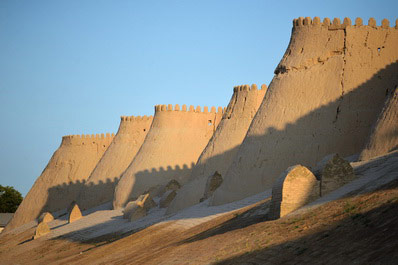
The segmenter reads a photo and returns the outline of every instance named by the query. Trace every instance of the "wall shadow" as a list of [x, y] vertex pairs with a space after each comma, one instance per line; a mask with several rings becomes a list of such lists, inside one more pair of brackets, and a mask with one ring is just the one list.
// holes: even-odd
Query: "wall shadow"
[[[398, 151], [396, 151], [355, 166], [354, 171], [358, 178], [352, 182], [360, 181], [359, 178], [369, 174], [377, 175], [377, 178], [370, 180], [365, 186], [358, 186], [341, 196], [337, 196], [339, 200], [347, 199], [372, 193], [375, 191], [383, 191], [398, 187], [398, 164], [396, 164], [398, 156]], [[274, 221], [275, 219], [269, 215], [270, 204], [271, 198], [268, 199], [244, 212], [239, 213], [233, 218], [217, 226], [202, 232], [192, 237], [180, 242], [180, 244], [189, 243], [197, 241], [246, 227], [259, 222]], [[331, 193], [305, 205], [311, 207], [316, 206], [316, 208], [321, 207], [326, 203], [334, 201], [335, 193], [344, 188], [345, 185], [331, 192]], [[308, 208], [300, 213], [300, 208], [294, 212], [297, 216], [310, 211]], [[382, 179], [387, 180], [375, 188], [374, 183]]]
[[[352, 123], [354, 112], [350, 108], [350, 102], [359, 102], [364, 106], [372, 104], [372, 98], [380, 98], [381, 95], [385, 95], [384, 101], [377, 106], [374, 115], [369, 115], [368, 119], [370, 124], [375, 124], [378, 117], [389, 94], [398, 87], [398, 63], [394, 62], [377, 72], [367, 81], [351, 91], [346, 93], [341, 97], [308, 113], [295, 121], [294, 123], [287, 124], [284, 129], [280, 130], [272, 127], [267, 129], [261, 136], [247, 136], [244, 142], [257, 143], [261, 146], [268, 139], [278, 139], [278, 141], [272, 142], [265, 148], [275, 150], [273, 156], [284, 161], [285, 165], [272, 175], [271, 179], [275, 178], [288, 167], [297, 164], [301, 164], [311, 169], [325, 156], [332, 153], [338, 153], [343, 156], [355, 155], [352, 153], [343, 153], [334, 146], [328, 146], [322, 149], [322, 134], [327, 128], [331, 138], [335, 136], [335, 141], [349, 145], [356, 141], [356, 137], [347, 138], [347, 134], [355, 135], [356, 131], [351, 130], [344, 134], [340, 134], [341, 130], [348, 127], [352, 128]], [[178, 180], [179, 171], [184, 174], [193, 168], [173, 168], [169, 166], [166, 168], [147, 170], [136, 173], [136, 183], [140, 186], [144, 184], [147, 179], [155, 179], [162, 180], [164, 175], [168, 175], [169, 170], [175, 170], [174, 178]], [[264, 168], [263, 163], [270, 158], [260, 154], [250, 162], [256, 167]], [[362, 134], [370, 135], [373, 126], [366, 128], [367, 132], [360, 122], [356, 122]], [[282, 154], [292, 153], [292, 150], [300, 150], [288, 159]], [[397, 131], [392, 131], [385, 136], [393, 138], [397, 136]], [[324, 149], [329, 150], [320, 155], [315, 154], [316, 148], [320, 152]], [[219, 159], [227, 155], [231, 150], [212, 159]], [[326, 127], [323, 118], [325, 117], [333, 117], [331, 121], [326, 121]], [[136, 191], [140, 192], [133, 187], [130, 193], [129, 198]], [[359, 149], [365, 147], [366, 139], [361, 145]], [[362, 117], [356, 119], [364, 119], [364, 115], [368, 115], [361, 113]], [[308, 124], [315, 125], [308, 129]], [[238, 150], [236, 157], [240, 154]], [[308, 138], [313, 135], [313, 139]], [[256, 152], [261, 151], [259, 148]], [[310, 155], [311, 159], [307, 158]]]
[[[110, 191], [114, 192], [114, 189], [120, 179], [115, 177], [114, 179], [107, 178], [105, 182], [101, 180], [97, 183], [89, 182], [85, 180], [66, 183], [52, 187], [48, 191], [48, 197], [44, 206], [36, 218], [37, 218], [44, 212], [49, 212], [53, 214], [56, 219], [67, 220], [68, 214], [67, 209], [72, 202], [77, 202], [83, 214], [84, 215], [91, 214], [97, 211], [105, 209], [100, 205], [110, 204], [106, 209], [111, 210], [112, 209], [111, 202], [113, 201], [99, 203], [87, 209], [83, 208], [79, 203], [80, 194], [87, 193], [99, 196], [105, 191]], [[185, 164], [182, 166], [177, 165], [157, 168], [141, 171], [136, 174], [138, 181], [148, 178], [164, 179], [164, 175], [170, 176], [165, 181], [166, 184], [171, 179], [176, 179], [181, 183], [180, 175], [189, 175], [195, 163], [191, 163], [190, 165]], [[102, 225], [97, 226], [95, 225], [88, 230], [95, 230]], [[232, 152], [236, 150], [231, 150], [227, 152]], [[134, 200], [137, 198], [132, 198], [129, 200]], [[219, 156], [227, 155], [224, 153]], [[141, 192], [145, 193], [146, 191]]]
[[[172, 179], [177, 180], [180, 184], [184, 185], [191, 181], [191, 174], [195, 166], [195, 163], [192, 163], [189, 165], [184, 164], [182, 168], [178, 165], [173, 166], [161, 167], [158, 169], [153, 168], [149, 170], [140, 171], [135, 174], [135, 180], [138, 187], [142, 187], [145, 183], [147, 179], [150, 179], [162, 181], [163, 183], [167, 182]], [[231, 156], [231, 154], [235, 153], [239, 147], [234, 148], [226, 151], [221, 154], [215, 155], [205, 161], [210, 164], [214, 164], [215, 161], [223, 161], [224, 158]], [[144, 192], [137, 190], [134, 185], [130, 194], [130, 198], [135, 199], [131, 196], [135, 191], [140, 192]], [[186, 176], [183, 178], [180, 176]]]
[[71, 203], [77, 201], [81, 192], [90, 192], [90, 194], [101, 194], [104, 190], [108, 190], [113, 188], [118, 182], [118, 178], [115, 177], [114, 179], [109, 179], [109, 178], [104, 181], [100, 180], [98, 183], [88, 182], [85, 180], [80, 180], [73, 182], [63, 183], [63, 184], [54, 186], [48, 189], [48, 194], [47, 201], [37, 217], [38, 218], [42, 212], [49, 212], [56, 216], [53, 217], [62, 217], [67, 213], [67, 209]]
[[[306, 128], [306, 125], [312, 123], [318, 116], [322, 117], [322, 113], [331, 113], [335, 114], [335, 119], [334, 124], [341, 122], [340, 116], [344, 114], [345, 109], [341, 109], [341, 99], [338, 99], [313, 111], [300, 118], [292, 124], [288, 124], [283, 130], [278, 130], [274, 128], [269, 128], [262, 136], [251, 137], [251, 142], [263, 142], [272, 135], [273, 138], [283, 139], [277, 146], [269, 146], [269, 148], [278, 148], [276, 151], [281, 154], [295, 150], [301, 150], [292, 161], [284, 161], [287, 165], [281, 171], [294, 164], [302, 164], [308, 167], [314, 166], [302, 162], [302, 158], [309, 146], [317, 145], [321, 144], [316, 142], [312, 143], [301, 141], [302, 133], [302, 128]], [[353, 100], [357, 98], [364, 98], [363, 93], [379, 93], [381, 89], [387, 96], [390, 91], [398, 87], [398, 63], [393, 63], [375, 74], [372, 78], [352, 91], [344, 95], [344, 100]], [[177, 166], [141, 171], [136, 174], [138, 180], [143, 182], [147, 178], [162, 179], [164, 175], [173, 176], [172, 178], [179, 179], [179, 175], [187, 175], [192, 169], [192, 165]], [[51, 200], [55, 199], [60, 200], [66, 195], [65, 191], [80, 191], [84, 188], [85, 182], [81, 182], [64, 184], [50, 189], [50, 194], [48, 204], [44, 209], [51, 211]], [[114, 185], [114, 179], [109, 181], [87, 187], [97, 192], [101, 192], [101, 185]], [[192, 241], [207, 237], [213, 233], [223, 233], [222, 227], [220, 230], [215, 230], [207, 234], [197, 235], [199, 237], [188, 239]], [[385, 87], [385, 80], [394, 77], [391, 87]], [[323, 128], [320, 122], [319, 127], [314, 126], [311, 130], [315, 133]], [[287, 133], [292, 134], [292, 132], [297, 132], [294, 137], [285, 141]], [[118, 225], [120, 220], [116, 219], [104, 225]], [[88, 229], [99, 229], [104, 224], [98, 224]], [[370, 122], [374, 123], [377, 119], [378, 114], [375, 114]], [[202, 212], [199, 217], [214, 214]], [[330, 153], [336, 152], [339, 153], [339, 149], [334, 151], [331, 147]], [[251, 222], [256, 222], [267, 217], [262, 217]], [[86, 230], [80, 230], [73, 232], [74, 234], [84, 231]], [[384, 104], [380, 104], [379, 108], [380, 112]], [[368, 135], [372, 128], [368, 128]], [[237, 225], [235, 229], [242, 228]], [[279, 159], [285, 159], [282, 155]], [[71, 202], [67, 202], [65, 208]], [[345, 138], [340, 140], [346, 142]], [[344, 123], [338, 126], [343, 127]], [[231, 150], [222, 155], [226, 155]], [[72, 238], [71, 240], [81, 240]], [[304, 132], [308, 134], [309, 130]], [[393, 132], [392, 137], [396, 135]], [[158, 221], [163, 220], [160, 217]], [[192, 215], [193, 218], [198, 216]], [[227, 210], [219, 210], [222, 212]]]
[[[350, 92], [346, 92], [343, 96], [304, 115], [292, 123], [286, 124], [282, 130], [272, 127], [267, 128], [261, 135], [247, 135], [236, 156], [232, 165], [227, 172], [234, 174], [243, 174], [248, 171], [247, 175], [255, 175], [262, 177], [251, 179], [247, 176], [247, 186], [242, 178], [235, 178], [226, 185], [230, 188], [223, 190], [222, 194], [237, 193], [247, 190], [245, 196], [250, 196], [256, 187], [256, 192], [261, 192], [260, 188], [271, 187], [273, 182], [284, 170], [293, 165], [300, 164], [309, 168], [313, 169], [319, 161], [329, 154], [338, 153], [344, 157], [354, 155], [355, 153], [345, 151], [345, 149], [353, 149], [352, 146], [356, 146], [356, 152], [360, 152], [365, 146], [368, 137], [391, 91], [398, 89], [398, 62], [393, 62], [377, 72], [373, 76]], [[383, 96], [384, 100], [376, 104], [375, 99]], [[385, 137], [395, 137], [397, 133], [391, 132]], [[244, 155], [251, 152], [250, 161]], [[369, 110], [368, 106], [374, 106], [374, 112]], [[360, 108], [353, 109], [354, 104]], [[225, 187], [225, 181], [220, 188]], [[238, 196], [231, 195], [232, 199]]]
[[[147, 179], [156, 180], [160, 184], [164, 184], [173, 179], [177, 180], [181, 184], [183, 184], [187, 181], [181, 176], [189, 176], [194, 166], [194, 162], [190, 164], [183, 164], [182, 167], [179, 165], [169, 165], [165, 167], [155, 168], [149, 169], [151, 170], [146, 170], [140, 171], [135, 174], [135, 184], [131, 192], [132, 195], [136, 190], [136, 186], [140, 187], [144, 187]], [[142, 193], [146, 190], [139, 191], [138, 189], [137, 192]], [[130, 195], [129, 198], [136, 199]], [[148, 189], [152, 186], [148, 186], [147, 190]]]

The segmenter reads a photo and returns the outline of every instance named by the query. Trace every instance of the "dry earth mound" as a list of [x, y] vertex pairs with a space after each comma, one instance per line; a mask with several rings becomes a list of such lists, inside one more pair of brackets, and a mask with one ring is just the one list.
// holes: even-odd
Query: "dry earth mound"
[[40, 176], [36, 181], [18, 208], [13, 218], [7, 226], [6, 231], [32, 221], [37, 218], [44, 212], [54, 212], [62, 209], [66, 209], [72, 201], [76, 199], [84, 182], [92, 171], [108, 147], [114, 136], [109, 134], [103, 135], [79, 135], [63, 136], [60, 147], [53, 155], [48, 164]]
[[136, 155], [144, 140], [148, 132], [153, 119], [153, 116], [136, 116], [122, 116], [118, 132], [117, 133], [109, 147], [89, 177], [81, 192], [77, 201], [83, 210], [100, 205], [107, 202], [112, 201], [115, 187], [121, 175], [126, 169]]
[[155, 113], [151, 127], [141, 148], [127, 169], [123, 174], [119, 182], [116, 187], [113, 204], [115, 208], [123, 207], [128, 201], [134, 199], [145, 191], [154, 186], [164, 184], [172, 179], [176, 179], [180, 183], [185, 183], [191, 172], [190, 166], [196, 161], [216, 129], [221, 119], [223, 110], [219, 107], [217, 113], [214, 107], [209, 111], [206, 106], [202, 112], [199, 106], [195, 109], [191, 105], [188, 111], [185, 105], [181, 108], [177, 104], [173, 110], [172, 105], [157, 105], [155, 108]]
[[316, 16], [313, 20], [309, 18], [294, 19], [291, 40], [284, 56], [275, 71], [275, 75], [269, 87], [266, 95], [231, 166], [228, 170], [222, 185], [213, 195], [212, 204], [218, 205], [244, 198], [272, 187], [273, 182], [285, 168], [295, 164], [301, 164], [308, 167], [312, 167], [327, 154], [338, 153], [344, 157], [359, 153], [363, 147], [373, 125], [382, 108], [387, 94], [398, 85], [398, 48], [398, 26], [390, 28], [388, 20], [384, 19], [381, 26], [376, 26], [375, 19], [370, 19], [367, 25], [363, 25], [362, 20], [358, 18], [353, 26], [350, 19], [346, 18], [342, 24], [337, 17], [332, 24], [327, 17], [323, 22]]
[[246, 134], [251, 122], [257, 111], [264, 97], [267, 88], [265, 84], [261, 86], [261, 90], [257, 89], [257, 85], [253, 84], [251, 87], [244, 85], [234, 87], [234, 92], [226, 110], [218, 126], [216, 131], [199, 158], [191, 173], [190, 180], [179, 192], [167, 211], [169, 213], [173, 213], [190, 206], [197, 204], [204, 195], [207, 178], [212, 175], [217, 171], [223, 178]]

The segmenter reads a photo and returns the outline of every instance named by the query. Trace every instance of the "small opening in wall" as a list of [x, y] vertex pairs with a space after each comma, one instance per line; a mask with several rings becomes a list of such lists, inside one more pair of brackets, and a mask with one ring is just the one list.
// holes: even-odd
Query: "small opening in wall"
[[208, 120], [208, 124], [209, 126], [212, 125], [212, 120]]
[[146, 130], [147, 129], [143, 129], [144, 133]]
[[377, 48], [378, 52], [379, 54], [381, 50], [380, 46], [379, 48]]
[[106, 145], [103, 145], [103, 147], [106, 147]]

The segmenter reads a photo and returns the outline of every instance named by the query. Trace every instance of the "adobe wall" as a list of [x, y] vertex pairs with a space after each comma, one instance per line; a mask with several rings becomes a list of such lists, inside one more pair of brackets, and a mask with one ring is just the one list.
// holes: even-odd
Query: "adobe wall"
[[361, 153], [359, 159], [364, 161], [385, 154], [394, 150], [398, 148], [398, 88], [394, 89], [386, 102], [382, 112], [380, 114], [370, 136], [364, 149]]
[[122, 173], [126, 170], [141, 146], [148, 132], [154, 116], [136, 116], [122, 116], [121, 119], [119, 129], [111, 144], [89, 177], [88, 180], [81, 191], [77, 202], [81, 209], [85, 210], [113, 200], [114, 192], [115, 187]]
[[53, 155], [46, 167], [35, 182], [17, 210], [13, 218], [7, 226], [6, 231], [34, 220], [39, 217], [42, 212], [52, 212], [67, 208], [72, 201], [76, 199], [83, 183], [88, 177], [110, 144], [114, 136], [108, 133], [105, 135], [74, 135], [64, 136], [60, 146]]
[[176, 105], [173, 110], [173, 105], [157, 105], [155, 108], [155, 113], [151, 127], [141, 148], [132, 162], [122, 176], [115, 190], [115, 195], [113, 204], [115, 208], [123, 207], [130, 199], [136, 197], [149, 188], [156, 185], [166, 183], [172, 179], [176, 179], [180, 184], [185, 183], [190, 174], [190, 170], [178, 170], [189, 167], [196, 162], [200, 154], [206, 145], [216, 129], [221, 119], [223, 111], [219, 106], [217, 113], [214, 106], [209, 112], [208, 107], [204, 107], [203, 113], [199, 106], [195, 109], [191, 105], [188, 110], [185, 104], [180, 109], [180, 105]]
[[251, 122], [259, 107], [264, 97], [267, 88], [264, 83], [259, 90], [254, 83], [251, 87], [244, 85], [234, 87], [234, 92], [226, 110], [213, 136], [200, 156], [198, 162], [193, 168], [189, 183], [183, 186], [178, 192], [176, 197], [167, 210], [168, 213], [173, 213], [190, 206], [197, 204], [204, 194], [207, 178], [212, 175], [217, 171], [224, 177], [226, 172], [246, 134]]
[[317, 18], [295, 18], [290, 42], [285, 54], [275, 71], [275, 75], [265, 97], [231, 166], [228, 170], [223, 183], [213, 196], [212, 201], [214, 205], [222, 204], [240, 199], [272, 187], [273, 182], [285, 168], [295, 164], [301, 164], [308, 167], [312, 167], [327, 154], [336, 153], [346, 156], [360, 152], [369, 134], [370, 129], [381, 109], [388, 90], [392, 89], [398, 85], [398, 26], [390, 27], [387, 20], [383, 20], [382, 26], [376, 26], [374, 19], [370, 19], [367, 25], [363, 25], [362, 20], [358, 18], [353, 26], [347, 17], [342, 24], [339, 19], [334, 19], [332, 24], [327, 18], [322, 22]]

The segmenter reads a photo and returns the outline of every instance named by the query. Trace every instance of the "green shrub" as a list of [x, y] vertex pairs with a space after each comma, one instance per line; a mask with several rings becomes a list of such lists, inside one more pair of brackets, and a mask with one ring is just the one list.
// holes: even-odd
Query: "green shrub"
[[23, 198], [22, 197], [21, 193], [14, 189], [13, 187], [9, 186], [4, 186], [0, 185], [0, 213], [14, 213], [17, 209]]

